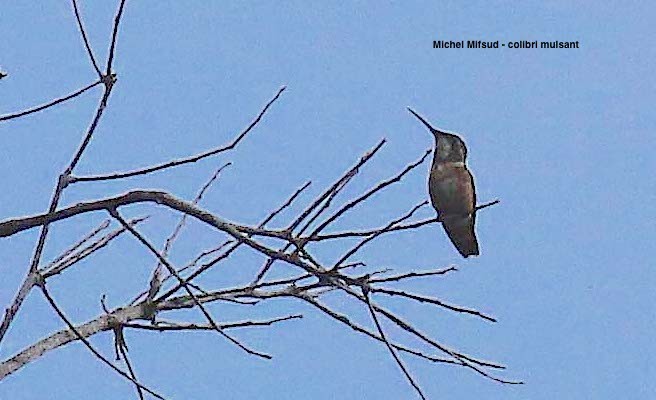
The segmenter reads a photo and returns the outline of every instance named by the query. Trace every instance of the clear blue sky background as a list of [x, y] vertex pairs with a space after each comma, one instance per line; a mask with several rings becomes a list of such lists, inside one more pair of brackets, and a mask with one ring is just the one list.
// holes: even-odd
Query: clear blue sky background
[[[482, 256], [466, 260], [459, 257], [438, 225], [384, 238], [361, 254], [370, 265], [404, 270], [459, 265], [457, 274], [410, 286], [413, 290], [491, 313], [501, 320], [495, 325], [421, 305], [381, 299], [421, 328], [453, 347], [508, 365], [505, 377], [526, 380], [525, 386], [501, 386], [463, 369], [405, 359], [430, 399], [647, 399], [656, 393], [653, 248], [655, 208], [654, 71], [653, 22], [656, 10], [652, 2], [466, 2], [356, 2], [350, 5], [266, 2], [128, 1], [118, 44], [115, 68], [119, 79], [105, 117], [79, 167], [78, 174], [124, 170], [190, 154], [228, 142], [284, 83], [289, 88], [256, 130], [234, 153], [168, 172], [117, 183], [80, 185], [67, 190], [64, 204], [116, 194], [135, 187], [160, 188], [189, 199], [217, 166], [229, 160], [233, 163], [202, 204], [220, 216], [254, 224], [305, 181], [312, 178], [314, 196], [384, 136], [389, 143], [341, 198], [341, 202], [391, 175], [432, 146], [432, 138], [404, 109], [412, 105], [438, 126], [461, 133], [466, 140], [481, 202], [500, 197], [503, 203], [479, 214], [477, 227]], [[276, 356], [269, 362], [247, 356], [214, 334], [126, 333], [132, 359], [143, 381], [172, 398], [284, 399], [288, 398], [341, 399], [414, 398], [414, 393], [384, 348], [297, 302], [279, 301], [252, 309], [222, 306], [211, 309], [224, 320], [278, 315], [286, 311], [303, 312], [307, 318], [266, 329], [239, 332], [244, 342]], [[4, 2], [0, 11], [0, 65], [10, 76], [0, 82], [0, 114], [18, 110], [75, 90], [95, 80], [67, 1]], [[72, 102], [24, 119], [0, 124], [1, 219], [45, 211], [56, 180], [87, 127], [100, 95], [100, 88]], [[100, 295], [106, 292], [110, 305], [119, 306], [146, 285], [153, 263], [151, 256], [127, 236], [110, 248], [51, 282], [52, 293], [76, 323], [98, 316]], [[0, 383], [1, 399], [82, 398], [134, 398], [134, 388], [98, 362], [78, 343], [52, 352]], [[427, 164], [398, 185], [349, 216], [334, 229], [377, 227], [426, 198]], [[0, 355], [5, 358], [62, 326], [39, 293], [32, 293], [4, 341]], [[8, 304], [25, 272], [37, 234], [36, 230], [0, 240], [0, 305]], [[578, 40], [580, 50], [432, 50], [432, 40]], [[116, 1], [82, 3], [87, 30], [98, 57], [105, 58]], [[106, 217], [101, 213], [54, 226], [46, 251], [47, 260]], [[261, 265], [258, 258], [244, 252], [202, 282], [208, 287], [242, 282]], [[171, 257], [178, 265], [220, 239], [216, 233], [193, 222]], [[133, 207], [129, 215], [153, 214], [153, 219], [141, 229], [160, 243], [177, 220], [176, 216], [163, 209]], [[330, 303], [368, 322], [365, 310], [335, 296]], [[111, 334], [95, 336], [92, 342], [111, 356]], [[337, 254], [338, 248], [316, 250], [324, 261]], [[180, 314], [182, 320], [200, 320], [196, 312]]]

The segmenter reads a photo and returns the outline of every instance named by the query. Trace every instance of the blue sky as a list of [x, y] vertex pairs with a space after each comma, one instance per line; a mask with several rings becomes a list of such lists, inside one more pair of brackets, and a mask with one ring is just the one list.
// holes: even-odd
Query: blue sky
[[[501, 386], [463, 369], [404, 359], [429, 398], [542, 399], [644, 399], [655, 393], [654, 373], [656, 319], [653, 309], [656, 275], [652, 263], [656, 186], [654, 182], [654, 48], [650, 44], [655, 6], [649, 2], [608, 3], [588, 2], [354, 2], [350, 4], [291, 2], [189, 2], [128, 0], [114, 64], [119, 79], [97, 134], [76, 171], [80, 174], [125, 170], [191, 154], [225, 143], [247, 124], [283, 84], [289, 87], [251, 136], [233, 153], [148, 177], [103, 184], [82, 184], [65, 192], [64, 204], [121, 193], [131, 188], [159, 188], [190, 199], [218, 165], [234, 162], [207, 196], [202, 206], [226, 218], [254, 225], [309, 178], [313, 189], [286, 218], [291, 216], [384, 136], [389, 142], [339, 200], [343, 202], [416, 159], [433, 144], [430, 136], [404, 109], [411, 105], [437, 126], [463, 134], [480, 201], [501, 198], [501, 204], [481, 212], [476, 223], [482, 256], [465, 260], [459, 257], [438, 225], [384, 238], [361, 253], [367, 264], [404, 270], [459, 265], [459, 273], [410, 286], [413, 290], [491, 313], [500, 320], [495, 325], [409, 302], [380, 300], [447, 344], [508, 366], [503, 376], [527, 381], [523, 386]], [[385, 348], [296, 302], [280, 301], [251, 310], [224, 306], [212, 310], [229, 320], [301, 311], [307, 317], [268, 329], [239, 332], [241, 339], [274, 355], [272, 362], [248, 357], [216, 335], [127, 332], [132, 359], [142, 380], [170, 398], [197, 398], [215, 395], [233, 399], [311, 398], [316, 399], [413, 398], [414, 394]], [[10, 75], [0, 82], [0, 114], [19, 110], [81, 88], [95, 79], [67, 1], [5, 2], [0, 13], [0, 67]], [[44, 212], [58, 175], [68, 162], [98, 103], [100, 88], [75, 101], [23, 119], [0, 124], [0, 162], [5, 190], [0, 191], [0, 219]], [[105, 293], [111, 306], [120, 306], [147, 283], [154, 260], [128, 236], [51, 284], [52, 293], [75, 322], [83, 322], [100, 314], [99, 297]], [[0, 398], [20, 399], [93, 397], [103, 399], [134, 396], [134, 388], [95, 360], [79, 343], [50, 353], [1, 382]], [[427, 197], [427, 164], [335, 226], [334, 230], [381, 226]], [[39, 293], [32, 293], [0, 349], [3, 359], [62, 326]], [[38, 233], [34, 230], [0, 241], [0, 304], [7, 304], [23, 277]], [[579, 50], [432, 49], [432, 40], [578, 40]], [[82, 2], [85, 23], [97, 57], [105, 59], [116, 2]], [[47, 260], [107, 217], [98, 214], [55, 225], [46, 249]], [[193, 222], [173, 252], [172, 260], [180, 264], [217, 240], [216, 233]], [[258, 258], [243, 251], [220, 271], [205, 277], [206, 287], [244, 279], [261, 265]], [[132, 207], [128, 215], [154, 214], [142, 230], [160, 243], [176, 222], [176, 216], [160, 208]], [[329, 301], [368, 323], [366, 311], [334, 295]], [[102, 333], [91, 341], [111, 356], [111, 335]], [[329, 261], [340, 248], [317, 248], [318, 256]], [[194, 312], [180, 314], [181, 319], [200, 320]]]

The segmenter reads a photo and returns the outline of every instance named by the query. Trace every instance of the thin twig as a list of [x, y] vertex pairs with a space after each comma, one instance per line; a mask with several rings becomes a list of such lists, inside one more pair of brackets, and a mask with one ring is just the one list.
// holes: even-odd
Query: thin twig
[[455, 312], [471, 314], [491, 322], [496, 322], [498, 321], [494, 318], [478, 311], [464, 307], [456, 306], [446, 303], [438, 299], [430, 297], [418, 295], [412, 293], [384, 288], [375, 288], [371, 287], [371, 293], [380, 293], [392, 296], [399, 296], [425, 303], [433, 304]]
[[[277, 215], [290, 206], [299, 195], [311, 185], [311, 181], [307, 181], [303, 186], [299, 188], [280, 206], [268, 215], [258, 226], [258, 228], [263, 229], [267, 223], [274, 219]], [[190, 275], [186, 280], [192, 280], [222, 260], [228, 257], [233, 252], [243, 244], [242, 240], [237, 242], [223, 253], [209, 262], [204, 264]], [[181, 287], [178, 285], [167, 292], [167, 293], [159, 297], [162, 299], [169, 297]]]
[[[117, 341], [117, 346], [120, 353], [128, 369], [129, 373], [133, 380], [137, 381], [136, 373], [135, 373], [127, 354], [127, 347], [125, 344], [123, 335], [121, 337], [121, 341]], [[135, 385], [137, 392], [139, 396], [140, 400], [144, 400], [144, 395], [142, 390], [139, 385]], [[122, 327], [120, 328], [122, 333]]]
[[121, 0], [118, 10], [114, 19], [114, 25], [112, 35], [107, 63], [106, 71], [106, 75], [110, 75], [112, 72], [112, 65], [115, 53], [115, 48], [117, 40], [118, 31], [126, 0]]
[[374, 309], [386, 317], [400, 328], [412, 334], [426, 343], [455, 358], [464, 366], [487, 378], [500, 383], [509, 384], [521, 384], [524, 382], [518, 381], [510, 381], [495, 377], [477, 366], [500, 369], [505, 369], [505, 367], [497, 364], [479, 360], [459, 352], [454, 351], [438, 343], [409, 324], [391, 312], [379, 306], [371, 304]]
[[[350, 169], [346, 172], [332, 185], [318, 197], [287, 227], [287, 231], [293, 231], [316, 209], [325, 201], [328, 206], [333, 197], [358, 173], [360, 168], [370, 160], [382, 147], [387, 142], [383, 138], [376, 146], [362, 156], [358, 162]], [[254, 285], [261, 281], [272, 266], [275, 260], [269, 258], [261, 268], [252, 283]], [[303, 227], [297, 234], [299, 236], [307, 229], [314, 219], [313, 219]], [[289, 250], [290, 243], [280, 249], [281, 253]], [[325, 205], [313, 218], [318, 218], [321, 212], [327, 208]]]
[[428, 276], [437, 275], [443, 275], [448, 273], [452, 271], [459, 271], [455, 266], [451, 266], [445, 269], [424, 271], [412, 272], [394, 276], [378, 278], [374, 278], [367, 280], [370, 284], [386, 282], [391, 282], [404, 280], [408, 278]]
[[290, 206], [297, 197], [306, 189], [311, 185], [312, 181], [307, 181], [304, 185], [299, 188], [280, 206], [268, 215], [258, 226], [260, 228], [264, 228], [264, 226], [272, 220], [285, 209]]
[[347, 260], [357, 252], [365, 245], [379, 236], [385, 233], [397, 224], [402, 222], [412, 217], [416, 211], [427, 204], [429, 202], [425, 201], [415, 206], [407, 213], [401, 217], [390, 222], [386, 227], [381, 230], [376, 232], [372, 235], [362, 240], [358, 244], [348, 251], [335, 263], [333, 268], [338, 268]]
[[0, 122], [17, 118], [21, 117], [41, 111], [49, 108], [77, 97], [92, 88], [102, 83], [102, 80], [98, 80], [91, 84], [90, 84], [83, 88], [66, 96], [53, 100], [45, 104], [39, 106], [15, 113], [6, 115], [0, 116]]
[[177, 273], [176, 268], [171, 265], [157, 250], [154, 246], [124, 219], [120, 215], [116, 210], [110, 210], [110, 214], [116, 219], [140, 242], [158, 259], [179, 282], [183, 287], [189, 296], [193, 299], [195, 304], [201, 311], [205, 317], [218, 333], [249, 354], [268, 359], [272, 357], [267, 354], [258, 352], [248, 348], [241, 343], [224, 332], [214, 321], [209, 313], [195, 295], [185, 280]]
[[[312, 305], [332, 318], [340, 322], [355, 331], [361, 333], [378, 341], [382, 341], [382, 338], [378, 335], [357, 324], [352, 321], [345, 315], [337, 312], [320, 303], [315, 299], [307, 295], [297, 295], [297, 297]], [[395, 349], [434, 362], [460, 365], [460, 363], [454, 360], [430, 356], [420, 352], [398, 344], [392, 344]]]
[[[393, 313], [371, 302], [373, 308], [378, 312], [383, 315], [399, 327], [404, 330], [446, 354], [455, 358], [463, 362], [471, 362], [483, 366], [493, 368], [502, 369], [506, 368], [500, 365], [476, 359], [472, 357], [450, 349], [445, 346], [438, 343], [419, 331], [410, 324], [404, 321]], [[366, 299], [352, 291], [344, 291], [364, 303]]]
[[[350, 180], [359, 172], [360, 168], [366, 164], [382, 147], [386, 143], [386, 139], [383, 138], [376, 146], [362, 156], [356, 164], [339, 178], [336, 182], [325, 191], [308, 207], [304, 211], [290, 226], [289, 229], [292, 230], [296, 229], [305, 218], [316, 209], [319, 205], [325, 201], [329, 205], [333, 197], [343, 189]], [[299, 236], [310, 225], [306, 224], [299, 233]], [[316, 219], [320, 213], [328, 207], [324, 206], [315, 216]]]
[[[325, 240], [340, 239], [358, 237], [369, 236], [385, 228], [377, 228], [364, 231], [354, 231], [325, 234], [313, 234], [302, 239], [309, 241], [317, 242]], [[398, 225], [386, 230], [386, 232], [409, 230], [435, 223], [440, 222], [439, 216], [403, 225]], [[494, 201], [477, 206], [474, 211], [477, 211], [498, 204], [501, 200], [494, 200]]]
[[481, 205], [475, 207], [474, 211], [476, 212], [488, 207], [498, 204], [501, 201], [498, 199], [495, 200]]
[[74, 9], [74, 11], [78, 26], [90, 60], [99, 78], [102, 79], [103, 75], [97, 63], [88, 39], [83, 25], [82, 20], [78, 7], [76, 0], [72, 0], [72, 4]]
[[418, 384], [415, 381], [403, 363], [400, 358], [396, 353], [394, 348], [387, 339], [385, 334], [379, 321], [375, 311], [371, 304], [367, 291], [363, 290], [363, 295], [366, 300], [367, 305], [371, 316], [378, 331], [382, 339], [389, 351], [392, 356], [404, 374], [407, 379], [411, 384], [417, 392], [421, 399], [426, 400], [426, 398]]
[[[147, 293], [147, 298], [152, 300], [161, 286], [171, 275], [162, 279], [158, 276], [162, 266], [160, 262], [158, 261], [154, 269], [150, 282], [150, 287]], [[162, 257], [167, 257], [172, 246], [184, 226], [188, 216], [183, 213], [178, 223], [172, 232], [166, 240], [164, 247], [161, 253]], [[201, 188], [192, 202], [194, 204], [198, 204], [206, 192], [218, 177], [222, 170], [232, 164], [229, 162], [217, 169], [207, 182]], [[140, 299], [142, 294], [133, 301], [133, 303]], [[181, 268], [178, 273], [182, 272], [186, 268]]]
[[[305, 240], [316, 242], [326, 240], [339, 239], [357, 237], [366, 237], [385, 229], [384, 227], [362, 231], [353, 231], [319, 235], [306, 237]], [[439, 222], [439, 219], [436, 217], [415, 222], [403, 225], [398, 225], [385, 230], [386, 233], [390, 232], [408, 230], [414, 229], [420, 227], [434, 223]]]
[[[125, 232], [125, 228], [119, 228], [105, 235], [99, 239], [83, 248], [83, 249], [56, 263], [52, 263], [45, 269], [41, 272], [45, 280], [55, 275], [63, 273], [63, 271], [81, 261], [97, 251], [107, 246], [113, 240]], [[133, 218], [128, 222], [132, 225], [136, 225], [148, 218], [149, 217]]]
[[[180, 233], [185, 224], [187, 218], [187, 214], [182, 214], [178, 223], [173, 231], [165, 241], [165, 245], [161, 253], [163, 257], [167, 257], [169, 253], [171, 247], [173, 243]], [[232, 164], [229, 162], [218, 168], [215, 172], [210, 178], [201, 188], [192, 202], [194, 204], [198, 204], [204, 195], [205, 193], [218, 177], [221, 172], [227, 167]]]
[[205, 250], [200, 253], [191, 261], [186, 265], [179, 270], [179, 272], [183, 272], [198, 265], [198, 264], [202, 259], [220, 251], [230, 244], [235, 242], [229, 239], [225, 241], [221, 244], [210, 249]]
[[370, 197], [376, 193], [389, 186], [400, 181], [408, 173], [423, 163], [427, 157], [432, 152], [429, 148], [419, 160], [406, 166], [403, 170], [393, 177], [383, 181], [357, 198], [346, 204], [339, 210], [330, 217], [328, 218], [311, 233], [309, 237], [314, 237], [320, 232], [324, 230], [327, 226], [339, 218], [345, 213]]
[[471, 369], [483, 376], [500, 383], [511, 384], [521, 384], [524, 382], [518, 381], [509, 381], [495, 377], [478, 367], [477, 364], [483, 367], [505, 369], [503, 366], [493, 363], [483, 361], [450, 349], [445, 346], [440, 344], [426, 335], [422, 333], [393, 313], [375, 304], [369, 300], [365, 299], [364, 295], [358, 294], [350, 288], [343, 285], [340, 285], [344, 292], [352, 296], [360, 301], [369, 305], [376, 311], [384, 316], [400, 328], [425, 342], [430, 345], [454, 358], [463, 366]]
[[[228, 240], [223, 243], [217, 247], [202, 252], [193, 260], [183, 267], [178, 270], [179, 274], [191, 268], [195, 267], [200, 260], [205, 257], [221, 250], [226, 246], [233, 242], [232, 240]], [[149, 290], [145, 290], [136, 296], [130, 303], [132, 305], [136, 304], [143, 296], [149, 294]], [[173, 278], [170, 274], [162, 279], [162, 284]], [[187, 278], [187, 282], [188, 281], [194, 278]]]
[[[348, 184], [357, 174], [360, 170], [355, 170], [352, 174], [348, 174], [343, 181], [330, 192], [329, 196], [325, 199], [321, 205], [316, 211], [312, 217], [308, 219], [304, 225], [300, 228], [297, 234], [299, 236], [303, 233], [332, 205], [332, 202], [337, 196]], [[290, 230], [295, 228], [293, 226]], [[315, 211], [314, 209], [311, 211]]]
[[[58, 180], [48, 208], [48, 213], [53, 213], [56, 209], [59, 203], [62, 193], [69, 183], [71, 174], [91, 140], [105, 109], [115, 81], [115, 75], [108, 74], [101, 80], [105, 85], [105, 89], [93, 119], [87, 132], [68, 166], [60, 176]], [[25, 298], [31, 290], [35, 282], [35, 274], [40, 263], [43, 250], [49, 230], [49, 224], [45, 223], [42, 227], [32, 258], [29, 270], [24, 279], [20, 289], [9, 308], [7, 308], [0, 327], [0, 341], [1, 343], [10, 325], [21, 306]]]
[[[416, 354], [416, 351], [408, 351], [409, 353], [417, 355], [433, 361], [445, 362], [458, 364], [474, 370], [484, 376], [496, 381], [503, 383], [519, 383], [519, 382], [503, 380], [492, 376], [469, 362], [475, 363], [485, 367], [496, 368], [504, 368], [503, 366], [475, 359], [471, 357], [448, 349], [422, 334], [399, 318], [378, 306], [374, 306], [375, 310], [386, 316], [402, 329], [406, 330], [429, 344], [450, 355], [457, 358], [457, 361], [439, 359], [421, 354]], [[198, 299], [200, 302], [207, 302], [221, 299], [220, 293], [234, 293], [243, 292], [242, 296], [261, 298], [266, 298], [284, 296], [292, 296], [300, 298], [307, 301], [316, 306], [321, 307], [318, 303], [309, 296], [302, 294], [311, 286], [300, 287], [292, 286], [285, 290], [270, 292], [255, 292], [253, 288], [245, 287], [245, 288], [225, 290], [225, 291], [213, 293]], [[162, 310], [183, 308], [196, 306], [193, 300], [189, 297], [184, 301], [183, 297], [169, 300], [157, 307]], [[348, 321], [348, 317], [342, 316], [325, 307], [321, 309], [326, 312], [334, 318], [343, 322]], [[308, 276], [302, 276], [286, 282], [292, 283]], [[279, 285], [282, 281], [270, 283]], [[396, 346], [394, 346], [401, 351], [407, 351]], [[353, 328], [364, 333], [365, 330], [360, 330]], [[361, 296], [355, 296], [362, 300]], [[353, 294], [350, 289], [348, 293]]]
[[[208, 324], [184, 323], [169, 323], [160, 320], [154, 325], [150, 324], [130, 323], [124, 325], [125, 327], [130, 328], [163, 332], [168, 331], [206, 330], [214, 330], [214, 327]], [[295, 319], [300, 319], [304, 317], [300, 314], [296, 314], [261, 321], [254, 321], [250, 320], [219, 324], [221, 329], [228, 329], [254, 327], [269, 326], [279, 322]]]
[[78, 249], [101, 232], [109, 227], [110, 223], [110, 219], [107, 219], [97, 227], [82, 238], [77, 242], [63, 252], [57, 257], [48, 264], [43, 270], [47, 270], [69, 256]]
[[199, 161], [205, 158], [219, 154], [225, 151], [233, 149], [259, 122], [270, 107], [280, 96], [285, 89], [284, 85], [277, 93], [265, 106], [258, 115], [245, 130], [244, 130], [228, 145], [224, 146], [205, 152], [189, 157], [170, 161], [153, 166], [126, 172], [101, 175], [75, 177], [71, 177], [71, 182], [84, 182], [110, 180], [118, 179], [147, 174], [157, 171]]
[[123, 377], [147, 392], [159, 399], [166, 400], [164, 397], [148, 388], [134, 379], [127, 373], [117, 367], [110, 361], [96, 350], [86, 338], [78, 332], [74, 325], [70, 321], [56, 303], [46, 288], [45, 283], [42, 281], [40, 285], [41, 290], [48, 302], [62, 320], [84, 345], [101, 361]]
[[105, 91], [99, 105], [93, 120], [83, 140], [64, 173], [63, 187], [70, 183], [71, 176], [70, 175], [76, 166], [91, 140], [105, 109], [115, 81], [115, 77], [112, 75], [104, 78], [102, 83], [105, 83]]

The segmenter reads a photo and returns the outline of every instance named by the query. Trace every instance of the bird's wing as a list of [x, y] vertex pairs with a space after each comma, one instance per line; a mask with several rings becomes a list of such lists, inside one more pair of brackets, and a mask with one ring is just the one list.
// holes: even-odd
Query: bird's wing
[[451, 170], [451, 178], [438, 177], [438, 184], [449, 184], [450, 181], [457, 185], [456, 194], [444, 199], [440, 199], [435, 196], [434, 203], [437, 207], [443, 222], [443, 226], [450, 239], [461, 255], [465, 258], [472, 255], [479, 255], [479, 248], [475, 232], [475, 221], [476, 217], [475, 213], [476, 197], [475, 187], [472, 175], [468, 169], [464, 167], [459, 167]]
[[449, 217], [447, 216], [443, 222], [443, 226], [453, 244], [462, 256], [466, 258], [472, 255], [479, 255], [479, 248], [474, 228], [475, 218], [475, 214], [464, 217]]

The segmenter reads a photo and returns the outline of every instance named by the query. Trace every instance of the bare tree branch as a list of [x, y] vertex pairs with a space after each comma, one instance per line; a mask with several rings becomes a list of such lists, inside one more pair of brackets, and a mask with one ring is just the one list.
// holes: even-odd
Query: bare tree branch
[[414, 294], [402, 291], [383, 288], [378, 288], [374, 287], [370, 289], [372, 293], [380, 293], [392, 296], [399, 296], [425, 303], [434, 304], [452, 311], [470, 314], [492, 322], [497, 322], [497, 320], [492, 317], [475, 310], [463, 307], [455, 306], [444, 302], [438, 299]]
[[[159, 320], [155, 325], [150, 324], [130, 323], [124, 324], [125, 327], [130, 328], [163, 332], [166, 331], [214, 330], [214, 327], [208, 324], [184, 323], [176, 323]], [[221, 329], [226, 329], [243, 328], [269, 326], [279, 322], [303, 318], [303, 316], [299, 314], [295, 314], [282, 317], [259, 321], [249, 320], [219, 324]]]
[[97, 227], [82, 238], [77, 242], [63, 252], [53, 260], [43, 269], [47, 269], [60, 262], [65, 258], [69, 256], [78, 249], [101, 232], [109, 227], [111, 220], [107, 219]]
[[418, 166], [422, 164], [427, 157], [432, 152], [429, 148], [418, 161], [410, 164], [403, 170], [393, 177], [381, 182], [380, 183], [357, 198], [351, 201], [346, 204], [329, 218], [328, 218], [309, 235], [311, 238], [316, 236], [320, 232], [324, 230], [327, 226], [339, 218], [345, 213], [378, 192], [393, 184], [399, 182], [408, 173]]
[[[145, 294], [147, 294], [147, 299], [153, 300], [161, 286], [170, 275], [167, 277], [162, 277], [162, 264], [158, 261], [154, 269], [149, 285], [148, 291], [141, 294], [132, 302], [134, 303]], [[179, 222], [166, 240], [164, 247], [161, 253], [162, 257], [167, 257], [173, 243], [180, 233], [185, 224], [187, 218], [187, 214], [182, 214]], [[222, 170], [231, 164], [230, 161], [217, 169], [207, 182], [202, 187], [192, 202], [194, 204], [198, 204], [204, 195], [204, 194], [218, 177]], [[182, 272], [186, 268], [181, 268], [178, 273]]]
[[166, 399], [162, 396], [143, 385], [134, 379], [124, 371], [117, 367], [110, 361], [96, 350], [85, 337], [81, 334], [64, 314], [62, 310], [58, 307], [46, 288], [44, 280], [40, 282], [40, 287], [45, 298], [62, 320], [77, 337], [97, 358], [116, 372], [137, 386], [159, 399], [164, 400]]
[[500, 203], [500, 200], [496, 199], [496, 200], [480, 205], [475, 207], [475, 212], [476, 212], [483, 209], [497, 204]]
[[0, 116], [0, 122], [9, 120], [21, 117], [41, 111], [75, 98], [94, 87], [102, 83], [102, 80], [99, 80], [92, 83], [77, 91], [63, 97], [61, 97], [39, 106], [15, 113]]
[[189, 215], [201, 221], [213, 226], [227, 233], [233, 234], [240, 238], [245, 234], [259, 235], [286, 240], [290, 240], [290, 235], [284, 231], [279, 231], [255, 228], [228, 222], [221, 219], [189, 202], [177, 198], [165, 192], [136, 190], [111, 198], [77, 204], [60, 210], [34, 216], [13, 219], [0, 222], [0, 237], [6, 237], [36, 227], [46, 225], [85, 213], [99, 211], [108, 211], [128, 205], [137, 203], [150, 202], [160, 204]]
[[316, 242], [326, 240], [339, 239], [357, 237], [365, 237], [370, 236], [380, 231], [385, 230], [385, 233], [397, 231], [409, 230], [439, 222], [437, 217], [419, 221], [413, 223], [397, 225], [386, 229], [384, 227], [363, 231], [353, 231], [319, 235], [307, 237], [306, 240]]
[[[99, 239], [91, 243], [79, 251], [65, 258], [60, 260], [56, 263], [52, 263], [42, 270], [42, 274], [45, 279], [47, 279], [55, 275], [60, 274], [65, 270], [83, 260], [99, 250], [105, 247], [113, 240], [125, 232], [125, 228], [119, 228], [105, 235]], [[147, 219], [147, 217], [143, 217], [141, 218], [135, 218], [130, 220], [129, 223], [134, 226]]]
[[[228, 240], [220, 245], [209, 250], [204, 251], [199, 254], [196, 258], [183, 267], [178, 270], [178, 273], [182, 273], [191, 268], [194, 268], [202, 258], [222, 250], [222, 249], [233, 242], [232, 240]], [[150, 294], [150, 289], [142, 292], [133, 299], [130, 303], [132, 306], [136, 303], [144, 296]], [[170, 274], [161, 279], [161, 284], [165, 283], [165, 282], [174, 277]], [[185, 280], [190, 281], [194, 277], [189, 277]], [[176, 286], [178, 288], [182, 286]]]
[[389, 351], [392, 356], [404, 374], [407, 379], [415, 389], [421, 399], [426, 400], [426, 398], [418, 384], [415, 381], [403, 363], [400, 358], [396, 353], [394, 348], [388, 340], [385, 335], [381, 325], [377, 317], [374, 309], [371, 304], [370, 300], [367, 293], [363, 291], [366, 302], [371, 315], [379, 334]]
[[89, 57], [93, 67], [97, 74], [100, 79], [102, 79], [103, 75], [94, 56], [93, 52], [86, 34], [76, 0], [72, 0], [72, 3], [78, 27], [81, 35]]
[[[10, 306], [6, 310], [0, 328], [0, 343], [1, 343], [10, 325], [21, 306], [24, 300], [31, 290], [36, 282], [35, 276], [41, 257], [49, 229], [49, 223], [45, 222], [42, 227], [32, 259], [29, 270]], [[112, 89], [114, 80], [114, 76], [110, 76], [104, 80], [105, 86], [105, 91], [96, 112], [93, 120], [83, 140], [69, 165], [59, 178], [48, 209], [48, 213], [54, 212], [59, 203], [62, 192], [66, 188], [70, 174], [79, 161], [91, 138], [102, 116]]]
[[209, 313], [193, 293], [185, 280], [179, 275], [174, 267], [157, 251], [153, 245], [149, 242], [134, 228], [124, 219], [120, 215], [115, 209], [110, 210], [111, 215], [116, 219], [140, 242], [147, 247], [150, 252], [158, 258], [162, 265], [166, 267], [171, 275], [175, 276], [176, 278], [184, 288], [208, 321], [218, 333], [249, 354], [261, 357], [270, 360], [271, 356], [267, 354], [258, 352], [248, 348], [232, 337], [224, 332], [214, 321]]
[[[288, 229], [293, 230], [297, 228], [318, 206], [325, 202], [325, 204], [314, 217], [315, 219], [329, 206], [331, 201], [361, 169], [382, 147], [386, 143], [386, 139], [382, 139], [375, 147], [368, 152], [364, 154], [356, 164], [344, 174], [309, 206], [300, 215], [290, 226]], [[312, 220], [303, 227], [299, 233], [299, 236], [314, 221]]]
[[[180, 218], [180, 220], [169, 237], [166, 239], [164, 247], [162, 251], [162, 256], [167, 257], [171, 247], [173, 243], [180, 233], [185, 224], [187, 218], [187, 214], [183, 214]], [[194, 204], [198, 204], [204, 195], [205, 193], [218, 177], [221, 172], [227, 167], [232, 164], [229, 162], [218, 168], [208, 181], [202, 187], [192, 202]]]
[[[307, 302], [334, 319], [342, 323], [357, 332], [362, 333], [378, 341], [383, 341], [382, 337], [353, 322], [345, 315], [339, 313], [320, 303], [315, 299], [307, 295], [297, 295], [297, 297]], [[393, 347], [398, 350], [433, 362], [440, 363], [454, 364], [461, 365], [454, 360], [430, 356], [420, 352], [398, 344], [392, 344]]]
[[[332, 185], [318, 197], [288, 226], [286, 230], [290, 232], [294, 230], [315, 210], [325, 201], [328, 206], [332, 198], [358, 173], [360, 168], [370, 160], [382, 147], [387, 141], [383, 139], [372, 149], [363, 155], [355, 165], [345, 173]], [[274, 259], [269, 259], [264, 264], [253, 281], [253, 284], [257, 284], [264, 277], [275, 261]], [[284, 253], [291, 246], [288, 244], [279, 250]], [[299, 235], [308, 227], [313, 219], [300, 230]], [[316, 219], [327, 206], [319, 210], [315, 217]]]
[[461, 365], [471, 369], [485, 377], [500, 383], [511, 384], [521, 384], [524, 382], [518, 381], [510, 381], [497, 378], [486, 372], [478, 366], [500, 369], [505, 369], [505, 367], [491, 362], [483, 361], [450, 349], [438, 343], [409, 324], [394, 314], [379, 306], [372, 304], [372, 307], [378, 312], [386, 317], [400, 328], [412, 334], [423, 341], [445, 353], [450, 355], [457, 359]]
[[424, 201], [411, 209], [408, 213], [401, 217], [390, 222], [386, 227], [381, 230], [376, 232], [372, 235], [364, 239], [359, 243], [347, 252], [335, 263], [333, 268], [338, 268], [347, 260], [357, 252], [365, 245], [379, 236], [385, 233], [397, 224], [406, 220], [412, 217], [416, 211], [427, 204], [429, 202]]
[[377, 283], [399, 281], [404, 280], [408, 278], [429, 276], [436, 275], [443, 275], [453, 271], [457, 271], [457, 268], [455, 266], [451, 266], [445, 269], [425, 271], [415, 271], [399, 275], [387, 277], [369, 279], [368, 283], [372, 284]]
[[[317, 242], [325, 240], [349, 238], [356, 237], [369, 236], [385, 228], [384, 227], [363, 231], [354, 231], [325, 234], [321, 234], [313, 233], [304, 240]], [[440, 222], [439, 216], [432, 218], [423, 220], [403, 225], [398, 225], [385, 230], [389, 232], [406, 230], [410, 230], [434, 223]], [[477, 206], [474, 211], [476, 211], [498, 204], [501, 200], [494, 200], [494, 201]]]
[[112, 75], [112, 65], [115, 53], [115, 47], [116, 47], [118, 31], [126, 0], [121, 0], [118, 10], [114, 19], [114, 25], [112, 33], [112, 40], [111, 38], [109, 53], [107, 62], [106, 75]]
[[126, 178], [135, 176], [148, 174], [153, 172], [170, 168], [189, 163], [193, 163], [208, 157], [213, 156], [232, 149], [236, 147], [239, 143], [259, 122], [270, 107], [280, 96], [286, 88], [284, 85], [277, 93], [265, 106], [260, 113], [245, 130], [240, 133], [229, 145], [224, 146], [186, 158], [174, 160], [153, 166], [126, 172], [103, 175], [86, 176], [78, 177], [71, 176], [70, 183], [110, 180]]
[[[298, 189], [279, 207], [268, 215], [258, 226], [258, 228], [263, 229], [266, 224], [272, 220], [285, 209], [290, 206], [301, 193], [310, 186], [311, 182], [309, 181]], [[190, 280], [194, 279], [207, 270], [221, 261], [225, 259], [240, 246], [244, 243], [241, 240], [236, 243], [223, 253], [211, 261], [204, 264], [190, 275], [186, 280]], [[160, 297], [161, 300], [167, 298], [178, 290], [181, 287], [178, 285]], [[219, 249], [230, 243], [229, 242], [225, 242]], [[195, 264], [196, 259], [192, 264]]]
[[[116, 342], [116, 346], [126, 365], [131, 378], [135, 381], [137, 381], [136, 373], [135, 373], [127, 354], [127, 346], [123, 334], [123, 327], [115, 328]], [[135, 385], [140, 400], [144, 400], [144, 396], [143, 391], [139, 385]]]

